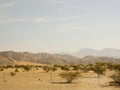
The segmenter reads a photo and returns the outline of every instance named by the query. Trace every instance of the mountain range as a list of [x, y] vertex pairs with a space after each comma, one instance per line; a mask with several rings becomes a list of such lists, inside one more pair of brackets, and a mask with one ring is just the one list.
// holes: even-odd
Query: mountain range
[[120, 49], [107, 48], [100, 50], [91, 49], [87, 48], [82, 48], [84, 49], [81, 49], [77, 52], [72, 54], [74, 55], [82, 58], [83, 57], [90, 55], [95, 56], [99, 56], [99, 57], [103, 56], [107, 57], [120, 58]]
[[[98, 52], [96, 55], [95, 51], [96, 53], [97, 51], [85, 49], [83, 49], [78, 52], [73, 55], [77, 54], [75, 55], [77, 56], [74, 56], [66, 54], [57, 54], [41, 53], [37, 53], [23, 52], [7, 51], [0, 52], [0, 64], [2, 65], [11, 64], [15, 64], [21, 61], [30, 62], [36, 63], [47, 64], [92, 64], [96, 62], [101, 62], [116, 63], [120, 63], [120, 59], [118, 57], [117, 59], [115, 58], [105, 56], [99, 55], [101, 56], [96, 56], [100, 54]], [[110, 50], [105, 49], [107, 50], [103, 50], [100, 52], [104, 51], [106, 52]], [[86, 56], [84, 57], [80, 58], [80, 54], [81, 56]], [[86, 51], [88, 51], [90, 51], [86, 53], [88, 54], [85, 55]], [[109, 53], [108, 55], [112, 54], [113, 53], [107, 52]], [[84, 52], [79, 52], [82, 51]], [[113, 54], [114, 52], [115, 52], [114, 50]], [[106, 55], [108, 54], [104, 54]], [[118, 53], [117, 55], [119, 55]], [[115, 54], [114, 56], [116, 56]], [[93, 54], [95, 55], [92, 55]]]

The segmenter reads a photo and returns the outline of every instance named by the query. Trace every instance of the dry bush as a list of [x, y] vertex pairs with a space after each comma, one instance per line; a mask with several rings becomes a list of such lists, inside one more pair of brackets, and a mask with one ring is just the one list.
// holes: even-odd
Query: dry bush
[[120, 86], [120, 64], [119, 65], [115, 65], [114, 67], [115, 71], [115, 73], [110, 77], [114, 80], [110, 82], [110, 85], [119, 86]]
[[100, 77], [100, 75], [104, 75], [107, 68], [106, 67], [104, 63], [97, 62], [97, 64], [96, 62], [93, 68], [93, 70], [98, 76], [99, 79]]
[[17, 69], [16, 67], [15, 72], [19, 72], [18, 67]]
[[66, 83], [72, 83], [72, 81], [78, 78], [79, 76], [80, 78], [80, 73], [78, 72], [63, 72], [58, 75], [60, 76], [66, 80]]
[[30, 65], [26, 65], [25, 67], [25, 65], [21, 68], [25, 68], [23, 69], [28, 72], [29, 71], [31, 70], [31, 66]]
[[43, 70], [47, 72], [52, 71], [56, 71], [58, 69], [55, 67], [49, 66], [45, 66], [44, 65]]
[[72, 65], [70, 66], [74, 69], [72, 70], [77, 70], [75, 71], [80, 70], [80, 65]]
[[70, 70], [70, 67], [67, 65], [63, 65], [65, 66], [61, 66], [61, 70], [68, 71]]
[[110, 77], [114, 80], [110, 82], [110, 85], [119, 86], [120, 86], [120, 71], [116, 71], [114, 75], [113, 75]]
[[10, 72], [11, 77], [12, 76], [15, 76], [17, 74], [14, 72]]
[[49, 72], [51, 69], [51, 67], [49, 66], [44, 66], [43, 69], [44, 71]]
[[0, 68], [0, 71], [4, 71], [4, 68]]

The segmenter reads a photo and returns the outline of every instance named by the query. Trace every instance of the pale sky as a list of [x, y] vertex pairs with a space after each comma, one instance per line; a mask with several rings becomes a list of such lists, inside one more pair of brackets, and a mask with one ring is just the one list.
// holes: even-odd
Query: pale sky
[[53, 53], [66, 51], [69, 52], [75, 52], [82, 48], [86, 48], [97, 49], [99, 50], [105, 48], [116, 48], [120, 49], [120, 0], [0, 0], [0, 51], [6, 51], [10, 50], [19, 51], [40, 52], [51, 52]]

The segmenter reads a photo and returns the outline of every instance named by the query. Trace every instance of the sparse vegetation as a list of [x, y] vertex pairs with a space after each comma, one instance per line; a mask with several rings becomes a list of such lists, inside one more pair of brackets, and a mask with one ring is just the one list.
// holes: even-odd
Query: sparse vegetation
[[70, 70], [70, 67], [67, 65], [63, 65], [65, 66], [61, 66], [61, 70], [68, 71]]
[[120, 64], [116, 65], [114, 65], [115, 73], [110, 77], [114, 80], [110, 82], [110, 85], [119, 86], [120, 86]]
[[15, 66], [11, 65], [8, 65], [5, 67], [9, 68], [13, 68]]
[[93, 70], [97, 75], [99, 79], [100, 77], [100, 75], [104, 75], [107, 68], [106, 69], [105, 63], [98, 62], [97, 64], [96, 62], [93, 68]]
[[28, 72], [29, 71], [31, 70], [31, 66], [30, 65], [26, 65], [25, 67], [25, 65], [21, 68], [25, 68], [23, 69]]
[[119, 86], [120, 86], [120, 71], [116, 71], [114, 75], [113, 75], [110, 77], [114, 80], [110, 82], [110, 85]]
[[45, 71], [48, 73], [50, 70], [51, 72], [51, 76], [50, 74], [51, 81], [52, 83], [52, 79], [53, 77], [52, 72], [57, 70], [57, 68], [56, 67], [48, 66], [44, 66], [43, 69]]
[[110, 71], [114, 70], [114, 65], [111, 63], [106, 63], [107, 69], [112, 70]]
[[86, 65], [80, 68], [86, 73], [87, 71], [88, 73], [88, 71], [93, 69], [93, 67], [88, 65]]
[[80, 69], [80, 65], [72, 65], [73, 70], [79, 70]]
[[15, 76], [17, 74], [14, 72], [10, 72], [11, 77], [12, 76]]
[[17, 69], [16, 67], [15, 72], [19, 72], [18, 67]]
[[[108, 77], [104, 76], [102, 77], [107, 78], [106, 81], [103, 81], [103, 78], [99, 79], [99, 78], [92, 78], [92, 80], [91, 81], [91, 77], [94, 77], [96, 72], [97, 76], [99, 73], [99, 76], [104, 74], [106, 70], [107, 69], [108, 69], [106, 74], [108, 75], [108, 71], [110, 73], [116, 72], [110, 77], [114, 80], [110, 82], [110, 85], [119, 86], [120, 86], [120, 74], [119, 69], [120, 71], [120, 66], [118, 65], [112, 64], [98, 63], [94, 63], [96, 64], [80, 65], [75, 64], [69, 65], [48, 65], [42, 66], [28, 65], [16, 65], [13, 67], [8, 65], [4, 66], [1, 66], [0, 69], [3, 69], [4, 71], [5, 72], [1, 72], [0, 75], [3, 80], [2, 81], [6, 82], [6, 80], [10, 82], [15, 81], [13, 82], [17, 83], [16, 78], [22, 79], [20, 80], [21, 82], [19, 82], [22, 86], [24, 82], [26, 79], [29, 83], [31, 83], [35, 86], [36, 85], [31, 82], [33, 80], [32, 76], [33, 78], [34, 76], [34, 80], [38, 80], [40, 85], [44, 87], [49, 87], [41, 83], [44, 82], [42, 81], [49, 83], [51, 82], [51, 84], [56, 86], [56, 84], [62, 84], [64, 86], [65, 86], [63, 90], [67, 90], [68, 88], [69, 85], [72, 89], [74, 85], [78, 85], [81, 84], [85, 86], [88, 82], [91, 84], [87, 86], [93, 85], [92, 83], [97, 81], [96, 80], [98, 79], [98, 84], [100, 85], [104, 85], [104, 84], [107, 80], [111, 80]], [[78, 79], [81, 75], [80, 76], [81, 72], [83, 76], [84, 75], [86, 75], [80, 78], [82, 79], [80, 83], [76, 83], [78, 82]], [[22, 70], [26, 71], [30, 71], [26, 73], [22, 73]], [[12, 76], [11, 77], [11, 79], [8, 79], [8, 75]], [[26, 77], [32, 77], [30, 78], [32, 79], [28, 79]], [[17, 74], [17, 76], [18, 77], [14, 77], [16, 74]], [[42, 69], [46, 72], [44, 72], [40, 69]], [[92, 69], [95, 72], [91, 72]], [[54, 90], [57, 88], [51, 87], [55, 89], [52, 90]], [[79, 87], [82, 89], [83, 89], [83, 87]], [[62, 85], [57, 85], [57, 86], [61, 86]], [[39, 70], [39, 72], [37, 71], [35, 70]], [[82, 69], [84, 72], [82, 73]], [[18, 71], [21, 73], [17, 73]], [[85, 77], [89, 77], [88, 79]], [[90, 69], [90, 72], [86, 72], [89, 71]], [[24, 80], [24, 81], [22, 81], [23, 78]], [[8, 70], [6, 68], [7, 66]], [[21, 77], [22, 76], [23, 76], [25, 77]], [[29, 74], [30, 72], [30, 76]], [[7, 82], [6, 84], [8, 84]], [[93, 83], [95, 84], [97, 83]], [[48, 85], [50, 84], [46, 84]], [[116, 86], [115, 88], [117, 88]], [[114, 88], [112, 89], [114, 90]], [[59, 88], [58, 90], [60, 90]], [[111, 66], [113, 67], [110, 67]], [[60, 70], [61, 69], [63, 70]], [[55, 71], [57, 72], [54, 72]], [[47, 72], [49, 73], [46, 73]], [[64, 79], [61, 79], [62, 78]], [[65, 81], [62, 81], [63, 80]], [[13, 84], [14, 86], [14, 83]], [[71, 84], [72, 83], [74, 84]]]
[[66, 80], [66, 83], [72, 83], [73, 80], [77, 79], [80, 75], [80, 73], [78, 72], [63, 72], [58, 75], [60, 76]]
[[49, 66], [44, 66], [43, 69], [44, 71], [49, 72], [51, 69], [51, 67]]

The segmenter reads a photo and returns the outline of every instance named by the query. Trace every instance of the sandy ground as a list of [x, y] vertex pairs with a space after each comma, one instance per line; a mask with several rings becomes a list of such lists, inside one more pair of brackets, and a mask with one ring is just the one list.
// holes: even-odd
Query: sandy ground
[[[15, 70], [16, 69], [7, 69], [7, 70], [1, 72], [0, 70], [0, 90], [120, 90], [120, 88], [111, 86], [107, 86], [109, 81], [111, 81], [111, 78], [110, 80], [109, 76], [111, 73], [110, 71], [106, 73], [106, 76], [102, 76], [98, 81], [98, 79], [95, 73], [91, 71], [90, 71], [86, 73], [81, 73], [82, 77], [81, 77], [76, 80], [71, 84], [67, 84], [63, 83], [64, 81], [64, 79], [62, 79], [57, 75], [61, 72], [63, 71], [59, 70], [58, 70], [54, 72], [53, 73], [53, 83], [51, 83], [51, 79], [50, 77], [51, 73], [47, 73], [42, 70], [43, 69], [28, 71], [30, 72], [23, 72], [22, 69], [19, 69], [19, 71], [15, 76], [11, 76], [10, 73], [11, 72]], [[3, 81], [3, 72], [5, 73], [5, 78], [6, 82]]]

